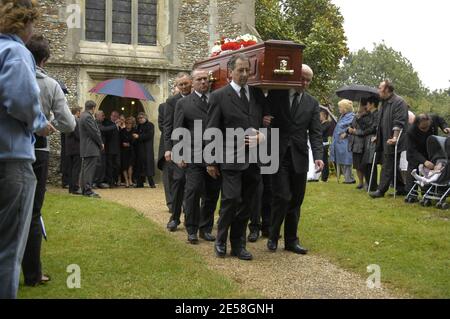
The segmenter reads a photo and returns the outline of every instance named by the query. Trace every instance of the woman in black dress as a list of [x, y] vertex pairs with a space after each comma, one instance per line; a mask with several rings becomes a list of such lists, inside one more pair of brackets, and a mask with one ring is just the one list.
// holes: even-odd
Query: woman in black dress
[[[365, 147], [366, 137], [369, 135], [372, 128], [372, 118], [369, 113], [367, 109], [367, 101], [362, 99], [359, 110], [353, 121], [351, 126], [347, 132], [350, 136], [349, 143], [349, 149], [353, 154], [353, 165], [356, 170], [359, 181], [358, 189], [364, 189], [364, 182], [367, 165], [363, 160], [363, 156], [365, 151]], [[366, 181], [367, 185], [370, 181]]]
[[333, 133], [335, 128], [335, 124], [331, 118], [330, 120], [330, 116], [327, 110], [322, 109], [320, 112], [320, 119], [322, 128], [323, 144], [323, 156], [324, 168], [322, 172], [321, 179], [323, 182], [327, 182], [329, 177], [329, 138], [333, 136]]
[[137, 162], [136, 160], [137, 168], [138, 172], [137, 173], [138, 180], [137, 185], [138, 188], [143, 188], [144, 186], [145, 179], [148, 179], [149, 186], [152, 188], [156, 188], [153, 178], [155, 174], [154, 144], [154, 125], [148, 121], [147, 115], [144, 113], [139, 113], [138, 118], [138, 123], [137, 132], [133, 134], [133, 138], [136, 143], [137, 155], [136, 153]]
[[132, 135], [136, 133], [135, 125], [136, 121], [133, 117], [128, 117], [125, 122], [125, 128], [121, 129], [120, 133], [121, 151], [121, 169], [125, 182], [127, 188], [129, 188], [133, 183], [132, 179], [133, 175], [133, 166], [135, 162], [135, 157], [134, 144], [135, 142]]

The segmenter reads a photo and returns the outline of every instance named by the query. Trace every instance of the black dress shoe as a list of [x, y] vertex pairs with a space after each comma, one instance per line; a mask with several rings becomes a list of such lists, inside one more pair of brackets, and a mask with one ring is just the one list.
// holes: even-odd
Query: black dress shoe
[[278, 246], [278, 242], [276, 241], [274, 241], [269, 239], [267, 243], [267, 247], [270, 251], [275, 252], [277, 250]]
[[215, 253], [217, 257], [221, 258], [225, 258], [226, 256], [226, 245], [218, 244], [216, 243], [214, 246]]
[[382, 198], [384, 197], [384, 193], [380, 192], [382, 191], [376, 190], [378, 191], [372, 192], [369, 194], [370, 197], [375, 199], [378, 198]]
[[98, 194], [94, 192], [88, 192], [82, 195], [84, 195], [84, 196], [92, 198], [100, 198], [102, 197]]
[[251, 232], [248, 237], [248, 241], [252, 243], [258, 242], [257, 241], [259, 238], [259, 232]]
[[241, 260], [249, 261], [253, 259], [253, 257], [251, 253], [249, 252], [244, 248], [240, 248], [239, 250], [232, 250], [231, 252], [231, 256], [234, 256], [240, 259]]
[[302, 247], [298, 244], [293, 244], [295, 245], [289, 245], [285, 246], [285, 250], [288, 251], [293, 252], [297, 254], [306, 255], [308, 252], [308, 250]]
[[217, 238], [210, 233], [206, 233], [200, 232], [200, 238], [201, 238], [206, 241], [211, 242], [215, 241], [216, 239]]
[[75, 195], [83, 195], [83, 193], [81, 189], [80, 188], [78, 189], [73, 190], [75, 189], [73, 189], [69, 191], [70, 194]]
[[175, 232], [177, 229], [177, 228], [180, 224], [180, 222], [179, 221], [171, 220], [167, 225], [167, 229], [171, 232]]
[[51, 277], [43, 274], [40, 281], [36, 282], [30, 282], [25, 280], [24, 282], [25, 286], [34, 287], [41, 285], [47, 284], [47, 283], [51, 281]]
[[102, 189], [106, 189], [110, 188], [110, 185], [106, 183], [102, 183], [98, 185], [98, 188]]
[[188, 242], [193, 245], [197, 245], [199, 242], [199, 240], [197, 234], [192, 234], [188, 235]]

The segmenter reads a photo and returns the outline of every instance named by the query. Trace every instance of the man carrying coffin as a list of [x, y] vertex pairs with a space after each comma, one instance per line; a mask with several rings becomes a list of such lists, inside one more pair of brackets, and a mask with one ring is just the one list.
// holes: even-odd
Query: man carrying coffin
[[[214, 218], [214, 214], [220, 190], [220, 180], [214, 179], [207, 174], [206, 167], [203, 161], [203, 144], [202, 136], [196, 136], [195, 131], [201, 127], [200, 131], [203, 136], [203, 131], [207, 123], [209, 94], [209, 86], [208, 73], [203, 70], [193, 70], [192, 75], [194, 92], [188, 96], [178, 101], [175, 108], [174, 125], [173, 127], [175, 134], [177, 129], [185, 129], [189, 131], [189, 138], [182, 136], [186, 139], [178, 143], [185, 148], [180, 159], [176, 158], [176, 154], [172, 154], [173, 160], [177, 163], [179, 167], [185, 169], [186, 178], [184, 203], [185, 217], [185, 224], [188, 235], [188, 242], [192, 244], [198, 244], [198, 233], [200, 229], [200, 238], [209, 241], [214, 241], [215, 237], [211, 234]], [[200, 205], [200, 199], [203, 199], [203, 206]]]
[[[243, 260], [253, 260], [252, 254], [246, 250], [246, 230], [252, 209], [257, 209], [258, 191], [261, 181], [260, 168], [258, 164], [251, 163], [248, 157], [244, 156], [244, 162], [240, 157], [243, 147], [225, 147], [224, 162], [220, 162], [208, 160], [208, 173], [214, 178], [222, 177], [222, 191], [220, 215], [218, 223], [218, 231], [215, 246], [215, 252], [218, 257], [223, 259], [226, 255], [228, 234], [230, 230], [231, 255]], [[263, 113], [265, 98], [261, 90], [249, 87], [247, 83], [250, 71], [250, 59], [244, 54], [235, 54], [228, 63], [228, 67], [232, 80], [230, 84], [216, 91], [211, 94], [207, 129], [214, 128], [221, 130], [225, 143], [235, 139], [235, 136], [228, 136], [230, 130], [236, 130], [240, 129], [247, 132], [251, 130], [255, 134], [248, 134], [236, 143], [245, 146], [245, 155], [249, 154], [249, 146], [258, 144], [265, 140], [265, 136], [256, 130], [263, 126]], [[216, 139], [211, 143], [215, 145], [219, 144]], [[232, 160], [225, 160], [226, 156]]]
[[313, 78], [313, 71], [306, 64], [302, 68], [301, 84], [298, 88], [287, 90], [276, 90], [270, 91], [267, 98], [273, 118], [272, 129], [278, 128], [280, 136], [279, 145], [279, 157], [280, 167], [277, 173], [273, 176], [272, 185], [274, 190], [273, 199], [270, 235], [267, 245], [269, 250], [273, 252], [277, 250], [281, 227], [284, 221], [284, 230], [285, 250], [300, 254], [306, 254], [307, 250], [300, 245], [297, 231], [300, 218], [300, 212], [305, 194], [309, 164], [308, 143], [308, 135], [310, 140], [317, 171], [321, 171], [324, 166], [323, 159], [322, 133], [320, 119], [320, 110], [318, 101], [306, 92]]

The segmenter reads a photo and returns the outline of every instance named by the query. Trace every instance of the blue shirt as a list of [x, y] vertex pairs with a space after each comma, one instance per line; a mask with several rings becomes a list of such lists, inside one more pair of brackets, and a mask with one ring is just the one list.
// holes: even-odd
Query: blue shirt
[[25, 46], [22, 40], [17, 35], [4, 34], [0, 34], [0, 161], [11, 160], [35, 160], [34, 149], [34, 143], [35, 141], [33, 133], [44, 129], [47, 125], [47, 120], [41, 110], [40, 99], [40, 93], [36, 78], [36, 68], [34, 59], [32, 55]]

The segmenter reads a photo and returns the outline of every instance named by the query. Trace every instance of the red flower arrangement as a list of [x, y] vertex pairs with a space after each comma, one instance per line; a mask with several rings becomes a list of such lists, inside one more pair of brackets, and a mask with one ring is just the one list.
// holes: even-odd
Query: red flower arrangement
[[217, 56], [225, 52], [232, 51], [234, 51], [251, 46], [257, 44], [257, 38], [251, 35], [247, 34], [234, 39], [222, 38], [219, 42], [218, 40], [212, 50], [212, 57]]

